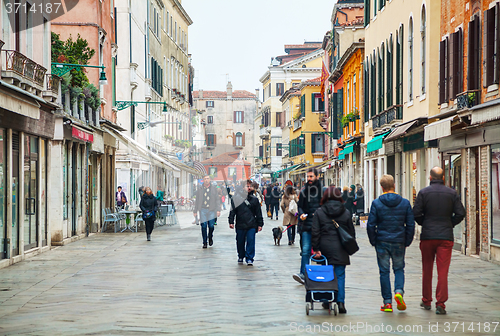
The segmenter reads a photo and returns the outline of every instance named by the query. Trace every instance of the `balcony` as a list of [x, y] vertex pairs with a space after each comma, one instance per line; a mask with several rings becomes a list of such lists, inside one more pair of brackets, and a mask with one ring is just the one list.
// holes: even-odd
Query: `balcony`
[[1, 50], [6, 55], [2, 59], [2, 78], [9, 83], [18, 86], [27, 91], [38, 95], [43, 89], [45, 76], [47, 69], [33, 61], [18, 51], [12, 50]]
[[46, 88], [43, 92], [43, 96], [47, 101], [56, 102], [59, 92], [59, 86], [61, 81], [61, 77], [51, 74], [47, 74], [46, 77]]
[[479, 90], [471, 90], [463, 92], [457, 95], [456, 98], [457, 109], [459, 110], [472, 108], [472, 107], [477, 105], [480, 104], [480, 95], [481, 91]]
[[265, 138], [269, 138], [270, 130], [270, 128], [268, 127], [261, 127], [260, 130], [260, 135], [259, 133], [260, 138], [264, 139]]
[[301, 128], [302, 124], [302, 120], [300, 119], [295, 119], [293, 123], [293, 129], [294, 131], [300, 128]]
[[377, 115], [372, 118], [373, 130], [380, 128], [387, 127], [397, 122], [402, 122], [402, 105], [394, 105]]
[[326, 132], [328, 129], [328, 118], [329, 117], [323, 116], [319, 118], [319, 124]]

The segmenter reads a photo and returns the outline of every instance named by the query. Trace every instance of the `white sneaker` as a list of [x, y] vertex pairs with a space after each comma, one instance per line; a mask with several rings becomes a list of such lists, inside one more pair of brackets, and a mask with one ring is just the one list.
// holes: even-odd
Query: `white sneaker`
[[303, 285], [305, 284], [305, 279], [304, 275], [300, 274], [294, 274], [293, 277], [293, 279]]

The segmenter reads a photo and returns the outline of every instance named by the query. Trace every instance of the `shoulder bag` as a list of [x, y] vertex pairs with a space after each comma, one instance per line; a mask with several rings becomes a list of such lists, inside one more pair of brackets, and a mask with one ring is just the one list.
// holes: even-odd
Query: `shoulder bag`
[[359, 249], [359, 247], [354, 237], [353, 237], [343, 228], [334, 220], [332, 219], [333, 222], [338, 231], [341, 243], [344, 248], [349, 255], [352, 255], [356, 253]]

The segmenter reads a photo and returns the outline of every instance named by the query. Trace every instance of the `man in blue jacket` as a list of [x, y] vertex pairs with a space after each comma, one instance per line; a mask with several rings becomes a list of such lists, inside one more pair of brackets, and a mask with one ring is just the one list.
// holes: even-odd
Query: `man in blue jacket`
[[367, 225], [367, 232], [371, 245], [376, 248], [377, 258], [379, 269], [381, 290], [384, 304], [381, 308], [381, 311], [392, 312], [392, 299], [390, 279], [390, 260], [392, 259], [394, 275], [395, 275], [395, 298], [398, 310], [405, 310], [406, 306], [403, 299], [404, 291], [404, 265], [405, 250], [412, 242], [415, 229], [414, 217], [410, 202], [399, 195], [395, 193], [394, 177], [390, 175], [383, 175], [380, 180], [380, 184], [383, 190], [383, 194], [377, 199], [372, 202]]

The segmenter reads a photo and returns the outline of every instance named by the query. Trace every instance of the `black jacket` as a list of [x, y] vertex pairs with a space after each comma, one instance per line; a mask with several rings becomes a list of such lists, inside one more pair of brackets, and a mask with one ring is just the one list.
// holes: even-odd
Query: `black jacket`
[[145, 193], [141, 199], [139, 206], [143, 213], [147, 212], [148, 211], [152, 211], [156, 212], [157, 208], [157, 202], [156, 198], [153, 194], [149, 195]]
[[259, 200], [254, 196], [243, 191], [239, 191], [231, 200], [231, 210], [229, 214], [229, 224], [234, 224], [234, 220], [236, 216], [236, 224], [235, 228], [238, 230], [246, 230], [263, 226], [264, 224]]
[[420, 240], [447, 240], [454, 241], [453, 228], [463, 220], [465, 216], [465, 211], [458, 194], [455, 190], [445, 186], [443, 181], [439, 180], [432, 180], [429, 186], [419, 191], [413, 209], [414, 216], [417, 223], [422, 226]]
[[356, 194], [356, 209], [358, 213], [363, 213], [365, 210], [365, 203], [364, 192], [362, 189], [358, 189], [357, 193]]
[[320, 251], [327, 258], [328, 264], [337, 265], [349, 265], [350, 261], [349, 254], [345, 250], [341, 244], [337, 229], [334, 225], [332, 219], [333, 219], [343, 228], [355, 238], [355, 231], [350, 212], [345, 207], [342, 203], [338, 201], [330, 200], [319, 208], [314, 215], [311, 233], [311, 243], [314, 251]]
[[265, 204], [270, 204], [271, 199], [272, 187], [271, 185], [270, 185], [266, 187]]
[[[312, 224], [315, 211], [320, 207], [320, 203], [323, 193], [323, 189], [320, 182], [317, 179], [311, 186], [307, 183], [300, 193], [298, 205], [299, 223], [301, 231], [311, 231]], [[307, 218], [303, 221], [299, 218], [303, 214], [308, 214]]]
[[280, 203], [281, 193], [280, 187], [276, 186], [272, 188], [270, 198], [270, 204], [271, 204], [275, 205]]
[[[219, 196], [217, 187], [211, 184], [209, 188], [209, 208], [207, 208], [211, 211], [220, 211], [221, 205], [221, 197]], [[204, 195], [205, 187], [204, 185], [200, 185], [198, 188], [196, 195], [195, 209], [194, 212], [197, 212], [204, 208], [202, 203], [204, 199]]]

